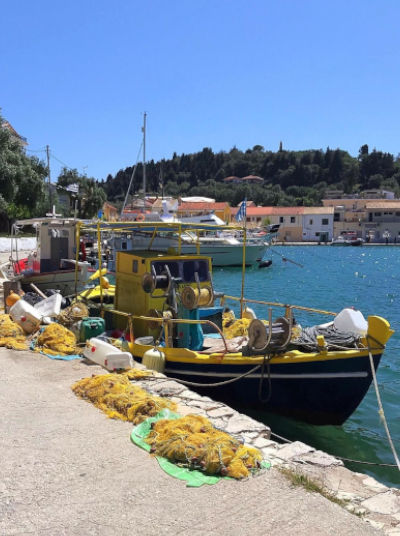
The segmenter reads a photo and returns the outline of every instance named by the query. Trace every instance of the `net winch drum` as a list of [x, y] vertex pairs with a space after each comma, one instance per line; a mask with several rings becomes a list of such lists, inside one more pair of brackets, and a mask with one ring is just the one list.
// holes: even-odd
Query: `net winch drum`
[[182, 304], [186, 309], [191, 310], [195, 309], [199, 307], [207, 307], [213, 304], [214, 299], [213, 292], [212, 288], [208, 286], [201, 288], [194, 288], [187, 285], [182, 290], [180, 294]]
[[271, 351], [276, 351], [285, 347], [290, 340], [291, 324], [287, 318], [283, 317], [279, 317], [272, 324], [272, 326], [266, 325], [259, 319], [254, 319], [250, 324], [248, 330], [249, 339], [248, 348], [253, 354], [265, 354]]
[[165, 271], [158, 275], [156, 273], [154, 267], [152, 267], [152, 272], [147, 272], [143, 274], [142, 279], [142, 287], [144, 292], [149, 294], [153, 294], [156, 289], [164, 290], [167, 295], [169, 291], [171, 286], [172, 279], [170, 271], [167, 265], [165, 265]]

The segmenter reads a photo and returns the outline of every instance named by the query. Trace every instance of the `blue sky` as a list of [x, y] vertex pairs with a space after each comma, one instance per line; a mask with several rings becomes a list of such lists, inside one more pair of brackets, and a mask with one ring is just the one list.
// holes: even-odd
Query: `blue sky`
[[[210, 146], [214, 151], [249, 148], [257, 144], [276, 151], [281, 140], [287, 150], [339, 147], [355, 155], [362, 144], [395, 154], [399, 153], [400, 3], [396, 1], [250, 0], [108, 0], [31, 1], [1, 2], [0, 61], [0, 105], [3, 114], [28, 141], [30, 150], [40, 150], [48, 144], [53, 154], [64, 163], [100, 180], [135, 162], [140, 144], [143, 112], [148, 111], [147, 159], [170, 158], [173, 152], [189, 154]], [[57, 175], [61, 164], [52, 158], [53, 177]]]

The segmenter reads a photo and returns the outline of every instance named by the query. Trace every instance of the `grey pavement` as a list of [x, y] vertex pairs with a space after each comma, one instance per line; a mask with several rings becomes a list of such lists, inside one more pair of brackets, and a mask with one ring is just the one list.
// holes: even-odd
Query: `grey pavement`
[[94, 406], [76, 397], [69, 388], [74, 381], [92, 374], [104, 372], [100, 367], [87, 365], [81, 361], [65, 362], [51, 360], [39, 354], [13, 351], [0, 348], [0, 532], [1, 536], [22, 535], [102, 535], [142, 535], [182, 535], [199, 536], [213, 534], [236, 536], [247, 535], [338, 535], [365, 536], [382, 533], [319, 494], [310, 493], [302, 488], [294, 488], [278, 470], [273, 468], [245, 481], [222, 480], [216, 485], [188, 489], [184, 482], [174, 479], [163, 472], [154, 458], [130, 442], [131, 424], [109, 419]]

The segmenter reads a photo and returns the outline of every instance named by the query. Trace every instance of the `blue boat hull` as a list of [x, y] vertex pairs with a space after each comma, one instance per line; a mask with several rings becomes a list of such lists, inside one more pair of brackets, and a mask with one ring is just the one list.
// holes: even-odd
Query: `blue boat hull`
[[[263, 372], [260, 368], [252, 374], [235, 382], [216, 387], [192, 387], [199, 393], [227, 403], [236, 408], [245, 408], [275, 413], [319, 425], [340, 425], [348, 419], [362, 401], [370, 386], [372, 379], [368, 355], [342, 359], [324, 360], [296, 363], [271, 363], [269, 367], [265, 366]], [[165, 374], [170, 377], [198, 383], [207, 384], [226, 381], [243, 374], [253, 368], [252, 364], [241, 365], [223, 364], [201, 364], [167, 361]], [[376, 370], [382, 354], [373, 357]]]

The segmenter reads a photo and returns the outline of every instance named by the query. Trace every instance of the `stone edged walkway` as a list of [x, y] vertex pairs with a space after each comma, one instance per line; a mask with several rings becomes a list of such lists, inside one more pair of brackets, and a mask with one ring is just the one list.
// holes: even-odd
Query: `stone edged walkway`
[[191, 391], [181, 384], [167, 378], [158, 372], [154, 378], [141, 380], [136, 383], [151, 393], [168, 397], [178, 404], [178, 412], [183, 415], [193, 413], [204, 415], [218, 428], [242, 439], [245, 443], [261, 450], [265, 458], [274, 467], [282, 467], [303, 475], [319, 485], [328, 495], [345, 502], [345, 509], [361, 517], [367, 523], [391, 536], [400, 536], [400, 489], [387, 487], [368, 475], [351, 471], [345, 467], [342, 461], [324, 452], [315, 449], [299, 441], [287, 444], [280, 444], [270, 439], [271, 433], [267, 426], [225, 405]]

